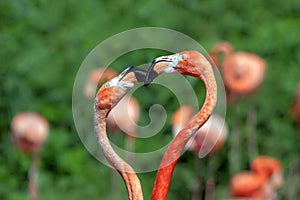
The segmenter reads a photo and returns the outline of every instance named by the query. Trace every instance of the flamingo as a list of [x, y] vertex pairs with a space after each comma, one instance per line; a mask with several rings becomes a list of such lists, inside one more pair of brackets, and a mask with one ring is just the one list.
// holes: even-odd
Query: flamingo
[[[138, 102], [135, 98], [128, 95], [125, 95], [122, 99], [114, 108], [109, 114], [107, 120], [110, 129], [114, 132], [122, 131], [126, 133], [125, 148], [130, 151], [132, 151], [134, 146], [134, 138], [137, 134], [137, 123], [139, 119], [140, 113], [140, 106]], [[94, 97], [98, 84], [104, 81], [110, 80], [118, 75], [113, 69], [98, 68], [93, 70], [89, 73], [87, 81], [84, 90], [85, 97], [89, 99], [95, 98]]]
[[[196, 163], [195, 169], [196, 173], [200, 168], [200, 164], [197, 157], [204, 157], [208, 152], [209, 156], [209, 167], [211, 167], [211, 159], [213, 155], [222, 148], [228, 134], [228, 130], [224, 119], [220, 116], [216, 114], [212, 114], [205, 124], [198, 130], [193, 138], [191, 138], [186, 147], [189, 151], [193, 152], [196, 156], [195, 164]], [[187, 105], [183, 105], [172, 115], [172, 130], [174, 138], [180, 130], [190, 121], [194, 114], [194, 111], [192, 107]], [[213, 188], [215, 184], [213, 178], [211, 180], [207, 180], [206, 187], [206, 199], [211, 199], [212, 191], [213, 193]], [[200, 188], [194, 191], [193, 199], [199, 199]], [[198, 180], [198, 184], [200, 185], [200, 180]], [[213, 171], [210, 168], [209, 171]]]
[[283, 182], [282, 170], [282, 166], [279, 160], [276, 159], [268, 156], [259, 156], [253, 160], [251, 164], [251, 169], [258, 174], [265, 180], [268, 180], [270, 185], [274, 188], [277, 189], [281, 187], [282, 187], [284, 180]]
[[39, 114], [32, 112], [21, 112], [14, 117], [11, 124], [11, 136], [14, 143], [18, 150], [24, 153], [32, 153], [32, 159], [31, 164], [28, 175], [28, 183], [29, 199], [36, 199], [38, 195], [37, 177], [38, 175], [39, 153], [48, 135], [49, 129], [49, 125], [47, 121], [44, 117]]
[[230, 192], [231, 197], [235, 198], [239, 198], [244, 197], [242, 198], [264, 199], [268, 199], [271, 195], [271, 188], [268, 187], [265, 183], [262, 177], [254, 172], [248, 171], [243, 171], [236, 174], [231, 178], [230, 183]]
[[[238, 95], [245, 95], [254, 93], [259, 87], [263, 82], [266, 70], [266, 64], [264, 60], [259, 56], [255, 54], [247, 52], [234, 52], [233, 46], [229, 42], [220, 42], [214, 45], [210, 52], [211, 57], [216, 64], [221, 70], [221, 73], [226, 87], [230, 97], [234, 98]], [[223, 62], [220, 62], [219, 57], [223, 55]]]
[[[263, 82], [266, 72], [266, 64], [263, 58], [253, 53], [243, 51], [235, 52], [233, 46], [228, 42], [224, 41], [215, 44], [211, 49], [210, 54], [213, 60], [221, 71], [222, 76], [226, 90], [228, 102], [232, 103], [236, 101], [238, 97], [254, 95]], [[250, 101], [247, 113], [247, 118], [246, 133], [248, 153], [249, 158], [252, 159], [258, 155], [258, 150], [255, 131], [256, 123], [256, 111], [253, 104]], [[234, 124], [231, 140], [232, 144], [231, 146], [230, 167], [231, 174], [239, 170], [240, 166], [241, 154], [238, 152], [241, 152], [239, 144], [241, 139], [237, 129]], [[223, 57], [223, 59], [219, 58]]]
[[161, 74], [179, 73], [183, 75], [187, 75], [202, 79], [206, 88], [206, 96], [205, 101], [201, 109], [181, 131], [177, 135], [169, 145], [163, 157], [157, 173], [154, 186], [152, 191], [151, 200], [163, 200], [167, 199], [168, 191], [173, 172], [181, 153], [189, 140], [203, 125], [209, 118], [216, 104], [217, 98], [217, 87], [212, 67], [206, 58], [200, 53], [193, 50], [185, 51], [171, 55], [158, 57], [152, 63], [146, 74], [145, 83], [147, 85], [156, 77]]
[[117, 155], [113, 149], [110, 144], [106, 133], [106, 129], [107, 117], [110, 112], [119, 102], [126, 94], [128, 91], [134, 87], [136, 83], [144, 81], [144, 75], [142, 74], [143, 70], [136, 67], [129, 67], [123, 71], [120, 75], [116, 77], [102, 85], [95, 97], [94, 106], [94, 129], [99, 146], [104, 154], [106, 158], [112, 166], [114, 168], [119, 172], [123, 179], [125, 183], [126, 188], [128, 192], [128, 198], [131, 200], [143, 200], [143, 195], [140, 182], [133, 168], [125, 161]]
[[[213, 154], [217, 152], [217, 151], [221, 149], [227, 137], [228, 133], [227, 126], [224, 119], [220, 116], [216, 114], [213, 114], [201, 128], [197, 132], [193, 138], [191, 139], [187, 145], [187, 149], [197, 155], [202, 156], [209, 152], [209, 154]], [[175, 138], [178, 132], [184, 128], [187, 123], [191, 120], [194, 114], [193, 108], [187, 105], [184, 105], [175, 112], [172, 117], [172, 133]]]
[[242, 197], [262, 199], [275, 199], [276, 195], [275, 190], [283, 186], [282, 167], [280, 161], [274, 158], [267, 156], [259, 156], [251, 162], [251, 171], [245, 171], [235, 174], [232, 178], [230, 182], [230, 189], [232, 197]]

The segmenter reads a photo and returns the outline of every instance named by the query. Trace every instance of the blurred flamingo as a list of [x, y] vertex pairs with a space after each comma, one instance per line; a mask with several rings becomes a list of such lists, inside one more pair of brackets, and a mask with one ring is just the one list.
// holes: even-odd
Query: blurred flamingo
[[[224, 119], [220, 116], [214, 113], [207, 121], [196, 133], [193, 138], [191, 138], [187, 145], [188, 150], [194, 153], [198, 156], [202, 157], [208, 154], [212, 155], [218, 151], [222, 148], [224, 143], [227, 138], [228, 132], [227, 126]], [[184, 105], [175, 112], [172, 117], [172, 130], [174, 138], [187, 124], [191, 121], [194, 114], [193, 108], [187, 105]]]
[[180, 156], [190, 138], [201, 128], [211, 115], [217, 100], [217, 87], [212, 67], [208, 60], [203, 55], [196, 51], [190, 50], [167, 56], [162, 56], [155, 59], [148, 70], [145, 80], [145, 84], [148, 84], [157, 76], [164, 73], [178, 73], [191, 76], [202, 79], [206, 88], [206, 99], [201, 109], [177, 135], [170, 144], [163, 157], [159, 168], [157, 174], [151, 198], [153, 200], [162, 200], [167, 199], [168, 191], [174, 169]]
[[24, 153], [32, 153], [32, 159], [31, 164], [28, 175], [28, 183], [29, 199], [37, 199], [38, 195], [38, 186], [37, 182], [39, 159], [39, 153], [48, 135], [49, 129], [49, 125], [46, 119], [42, 116], [36, 113], [32, 112], [21, 112], [14, 117], [11, 124], [11, 136], [14, 143], [18, 150]]
[[[211, 159], [214, 154], [222, 148], [228, 134], [227, 126], [224, 119], [220, 115], [213, 114], [207, 121], [195, 134], [195, 136], [190, 139], [186, 146], [187, 149], [195, 154], [195, 174], [202, 167], [198, 159], [203, 157], [209, 153], [209, 164], [208, 168], [213, 168]], [[172, 117], [172, 122], [173, 136], [175, 137], [179, 131], [185, 127], [192, 118], [194, 116], [194, 112], [193, 108], [187, 105], [184, 105], [175, 112]], [[214, 169], [208, 169], [210, 172], [208, 176], [211, 180], [206, 180], [206, 193], [205, 191], [206, 199], [212, 199], [215, 182], [213, 177]], [[198, 180], [198, 186], [196, 190], [194, 190], [193, 197], [192, 199], [201, 199], [201, 178], [199, 175]]]
[[[221, 74], [226, 88], [228, 102], [232, 103], [236, 101], [237, 97], [242, 96], [247, 96], [255, 94], [258, 89], [261, 85], [264, 79], [266, 71], [266, 63], [261, 57], [253, 53], [241, 51], [235, 53], [233, 46], [228, 42], [224, 41], [215, 44], [211, 49], [210, 54], [217, 67], [221, 70]], [[251, 160], [257, 156], [258, 156], [258, 150], [256, 138], [256, 110], [253, 103], [248, 104], [246, 127], [246, 132], [248, 155]], [[237, 127], [238, 125], [238, 120], [233, 120], [237, 122], [233, 126], [231, 141], [230, 166], [231, 175], [232, 174], [240, 170], [241, 150], [241, 135]], [[250, 102], [252, 100], [248, 98]]]
[[[216, 65], [220, 68], [224, 83], [227, 89], [228, 95], [230, 97], [230, 101], [236, 98], [237, 95], [248, 95], [254, 93], [259, 87], [263, 82], [266, 70], [266, 64], [264, 60], [259, 56], [255, 54], [247, 52], [234, 52], [233, 46], [229, 42], [220, 42], [214, 45], [211, 50], [210, 53], [211, 56]], [[220, 58], [223, 55], [223, 60], [221, 63]]]
[[[121, 131], [126, 133], [125, 148], [129, 151], [133, 151], [134, 147], [134, 139], [137, 135], [137, 123], [139, 119], [140, 113], [140, 106], [137, 100], [129, 95], [125, 95], [122, 99], [114, 108], [108, 115], [107, 122], [112, 132], [116, 132]], [[85, 86], [84, 93], [87, 98], [90, 99], [94, 98], [95, 93], [98, 85], [113, 78], [117, 76], [117, 74], [113, 69], [98, 68], [93, 70], [89, 73], [87, 82]]]
[[264, 180], [268, 181], [268, 182], [272, 188], [277, 189], [282, 187], [283, 183], [282, 166], [279, 160], [276, 159], [268, 156], [259, 156], [252, 161], [251, 166], [252, 171], [253, 171], [260, 175]]
[[269, 198], [272, 193], [271, 189], [266, 185], [262, 177], [255, 173], [255, 172], [248, 171], [244, 171], [238, 173], [233, 176], [230, 182], [230, 194], [232, 198], [238, 198], [238, 199], [242, 198], [261, 199], [261, 200], [265, 199], [269, 199]]
[[230, 182], [230, 189], [231, 197], [238, 198], [242, 197], [246, 198], [265, 199], [272, 200], [276, 199], [276, 189], [280, 188], [283, 184], [282, 169], [281, 163], [277, 159], [267, 156], [259, 156], [252, 161], [251, 166], [251, 171], [246, 171], [235, 174], [232, 178]]

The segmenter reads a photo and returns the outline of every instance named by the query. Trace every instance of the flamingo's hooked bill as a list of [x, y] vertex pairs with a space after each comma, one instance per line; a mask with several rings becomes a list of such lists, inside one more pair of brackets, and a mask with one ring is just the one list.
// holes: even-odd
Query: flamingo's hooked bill
[[136, 77], [139, 82], [145, 82], [145, 74], [141, 73], [142, 72], [146, 72], [147, 70], [134, 66], [131, 66], [129, 67], [121, 73], [121, 77], [119, 81], [123, 79], [125, 76], [126, 75], [131, 72], [134, 72]]
[[154, 70], [155, 65], [160, 62], [171, 62], [170, 60], [162, 59], [157, 59], [153, 60], [153, 61], [147, 71], [144, 83], [145, 86], [149, 85], [159, 74]]

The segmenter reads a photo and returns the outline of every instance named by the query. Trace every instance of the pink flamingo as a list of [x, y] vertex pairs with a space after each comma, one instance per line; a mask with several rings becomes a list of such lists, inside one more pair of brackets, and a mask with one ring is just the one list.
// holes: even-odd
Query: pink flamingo
[[282, 187], [284, 180], [283, 182], [282, 170], [282, 166], [279, 160], [276, 159], [268, 156], [259, 156], [253, 160], [251, 164], [251, 169], [258, 174], [265, 180], [267, 180], [271, 187], [277, 189]]
[[[222, 76], [226, 89], [228, 102], [231, 103], [235, 102], [238, 97], [243, 96], [249, 96], [255, 94], [258, 89], [261, 85], [265, 76], [267, 67], [264, 59], [257, 55], [252, 53], [243, 51], [235, 52], [233, 46], [228, 42], [224, 41], [215, 44], [211, 49], [210, 54], [217, 66], [221, 71]], [[249, 158], [252, 159], [258, 155], [258, 150], [255, 131], [256, 127], [256, 111], [253, 104], [250, 101], [247, 114], [246, 131], [248, 154]], [[230, 168], [231, 174], [239, 170], [240, 169], [241, 151], [241, 135], [235, 122], [233, 126], [231, 141], [231, 145]]]
[[230, 193], [231, 197], [236, 198], [243, 198], [264, 199], [268, 198], [271, 194], [271, 190], [265, 184], [264, 180], [259, 175], [254, 172], [248, 171], [244, 171], [236, 174], [231, 178], [230, 183]]
[[110, 112], [126, 94], [127, 92], [135, 86], [135, 84], [144, 80], [144, 76], [140, 73], [142, 70], [138, 68], [134, 67], [130, 67], [125, 70], [118, 76], [107, 82], [100, 88], [96, 96], [94, 104], [94, 128], [98, 143], [106, 158], [113, 167], [119, 172], [123, 179], [125, 183], [128, 193], [128, 198], [131, 200], [143, 200], [143, 195], [140, 182], [133, 168], [115, 153], [109, 142], [106, 132], [106, 127], [107, 117]]
[[153, 200], [163, 200], [167, 198], [170, 183], [174, 169], [181, 154], [190, 138], [200, 129], [210, 116], [216, 104], [217, 98], [217, 87], [212, 67], [208, 60], [203, 55], [196, 51], [190, 50], [167, 56], [163, 56], [156, 58], [153, 62], [146, 75], [145, 84], [148, 84], [157, 76], [164, 73], [178, 73], [191, 76], [202, 79], [206, 88], [206, 99], [201, 109], [192, 119], [177, 135], [170, 144], [163, 157], [159, 168], [157, 174], [151, 198]]
[[230, 182], [230, 189], [231, 197], [238, 198], [244, 197], [244, 198], [267, 199], [276, 199], [276, 189], [280, 188], [283, 184], [282, 169], [281, 163], [277, 159], [267, 156], [259, 156], [251, 162], [251, 171], [245, 171], [235, 174], [232, 178]]
[[11, 133], [12, 139], [18, 150], [24, 153], [32, 153], [32, 159], [31, 164], [28, 175], [28, 179], [29, 179], [28, 183], [29, 199], [36, 199], [38, 196], [38, 188], [37, 181], [38, 171], [39, 157], [39, 153], [48, 135], [49, 125], [46, 119], [40, 115], [36, 113], [30, 112], [21, 112], [14, 117], [11, 124]]
[[[254, 93], [259, 87], [263, 82], [266, 70], [266, 63], [262, 58], [255, 54], [247, 52], [234, 52], [233, 46], [228, 42], [218, 42], [220, 43], [215, 44], [211, 50], [210, 54], [212, 58], [216, 64], [221, 70], [221, 72], [230, 100], [235, 99], [237, 95], [245, 95]], [[223, 54], [223, 60], [221, 63], [220, 58]]]

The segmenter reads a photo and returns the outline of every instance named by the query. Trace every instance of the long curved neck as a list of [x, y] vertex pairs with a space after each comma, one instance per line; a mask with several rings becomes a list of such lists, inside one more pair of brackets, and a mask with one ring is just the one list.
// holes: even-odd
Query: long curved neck
[[233, 46], [228, 42], [219, 42], [221, 43], [217, 43], [212, 49], [210, 53], [210, 55], [217, 66], [217, 67], [221, 67], [220, 56], [221, 55], [225, 56], [224, 57], [224, 58], [230, 54], [234, 52]]
[[157, 174], [154, 186], [152, 193], [151, 200], [166, 200], [173, 172], [178, 160], [188, 141], [199, 128], [207, 121], [211, 114], [216, 104], [217, 96], [217, 87], [212, 68], [210, 64], [205, 66], [206, 69], [204, 71], [200, 69], [201, 67], [197, 70], [201, 70], [202, 74], [197, 77], [203, 80], [207, 90], [206, 93], [206, 98], [204, 104], [200, 110], [192, 120], [185, 128], [181, 130], [171, 143], [168, 148], [163, 157], [159, 168]]
[[109, 111], [110, 110], [101, 110], [98, 108], [96, 103], [95, 102], [94, 109], [94, 129], [97, 139], [99, 145], [104, 154], [104, 155], [111, 165], [119, 172], [123, 179], [125, 183], [128, 193], [129, 200], [143, 200], [143, 196], [141, 186], [139, 179], [131, 166], [127, 163], [115, 153], [109, 142], [106, 131], [106, 117]]

